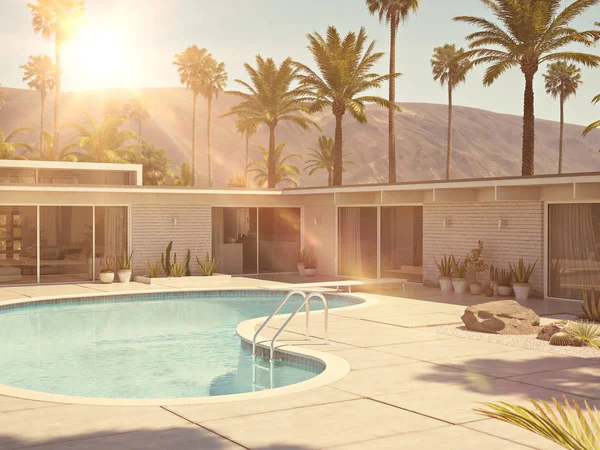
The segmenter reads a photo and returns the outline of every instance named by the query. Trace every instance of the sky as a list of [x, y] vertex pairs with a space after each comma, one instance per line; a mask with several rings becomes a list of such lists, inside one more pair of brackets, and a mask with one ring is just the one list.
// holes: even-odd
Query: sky
[[[77, 91], [101, 88], [138, 88], [179, 86], [179, 80], [172, 62], [175, 54], [194, 44], [208, 49], [218, 61], [224, 61], [230, 77], [229, 88], [236, 88], [234, 78], [247, 79], [243, 66], [245, 62], [253, 63], [256, 54], [274, 58], [278, 63], [288, 56], [310, 65], [313, 59], [306, 48], [306, 33], [325, 32], [328, 25], [335, 25], [341, 33], [356, 31], [364, 25], [370, 38], [376, 41], [376, 49], [386, 53], [375, 70], [380, 73], [388, 72], [389, 29], [368, 13], [364, 0], [86, 0], [87, 22], [75, 39], [66, 46], [63, 55], [63, 91]], [[447, 91], [432, 79], [430, 61], [434, 47], [449, 43], [465, 46], [465, 36], [474, 30], [469, 25], [452, 22], [455, 15], [491, 16], [480, 0], [423, 0], [417, 14], [409, 18], [399, 31], [397, 49], [397, 71], [403, 74], [397, 83], [397, 102], [446, 103]], [[53, 46], [32, 31], [28, 0], [0, 0], [0, 84], [5, 87], [25, 87], [19, 65], [26, 63], [28, 55], [42, 53], [53, 56]], [[458, 88], [454, 97], [455, 104], [511, 114], [521, 115], [524, 81], [518, 68], [504, 75], [491, 87], [482, 87], [483, 68], [478, 68], [470, 74], [465, 84]], [[584, 83], [575, 97], [566, 105], [566, 122], [586, 125], [600, 117], [600, 106], [591, 105], [591, 99], [600, 92], [600, 70], [585, 69], [581, 70]], [[559, 113], [558, 103], [544, 93], [542, 67], [536, 78], [536, 117], [557, 121]], [[590, 29], [600, 18], [600, 5], [572, 23], [577, 29]], [[387, 87], [383, 86], [378, 94], [387, 97]], [[600, 54], [600, 45], [588, 52]]]

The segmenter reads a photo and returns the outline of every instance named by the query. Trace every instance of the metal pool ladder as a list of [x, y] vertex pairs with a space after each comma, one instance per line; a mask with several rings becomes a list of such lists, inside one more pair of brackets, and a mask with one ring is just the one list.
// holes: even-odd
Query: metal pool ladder
[[303, 300], [297, 309], [293, 312], [279, 329], [271, 340], [270, 351], [270, 360], [274, 360], [274, 348], [276, 340], [290, 322], [300, 310], [304, 307], [306, 308], [306, 326], [305, 335], [307, 340], [310, 340], [309, 330], [310, 318], [310, 300], [313, 298], [318, 298], [323, 302], [324, 308], [324, 327], [325, 331], [324, 335], [325, 343], [328, 346], [328, 301], [322, 293], [318, 292], [312, 292], [307, 295], [304, 291], [295, 290], [288, 293], [285, 298], [264, 322], [256, 332], [253, 338], [252, 351], [254, 357], [256, 354], [256, 344], [257, 338], [260, 333], [270, 321], [280, 310], [289, 299], [295, 295], [300, 295], [303, 299]]

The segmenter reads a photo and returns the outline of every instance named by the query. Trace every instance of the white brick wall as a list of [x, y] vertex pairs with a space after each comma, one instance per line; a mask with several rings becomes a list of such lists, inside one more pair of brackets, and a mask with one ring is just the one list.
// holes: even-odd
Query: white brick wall
[[201, 261], [207, 252], [211, 254], [212, 242], [211, 217], [211, 207], [207, 206], [183, 205], [172, 206], [168, 205], [131, 205], [131, 212], [132, 224], [131, 229], [132, 237], [131, 241], [134, 252], [133, 263], [133, 268], [135, 275], [147, 274], [147, 260], [151, 260], [153, 264], [164, 253], [169, 241], [173, 240], [173, 247], [172, 252], [177, 252], [178, 262], [184, 259], [188, 249], [191, 251], [190, 268], [193, 275], [199, 274], [196, 261], [196, 255]]
[[[486, 263], [508, 269], [508, 263], [517, 261], [522, 256], [526, 262], [538, 261], [531, 279], [532, 295], [541, 296], [543, 295], [543, 203], [539, 201], [471, 203], [440, 203], [424, 205], [424, 239], [423, 262], [424, 283], [428, 284], [437, 283], [438, 272], [433, 258], [440, 259], [445, 254], [463, 258], [472, 248], [476, 247], [479, 239], [484, 241], [483, 257]], [[489, 273], [479, 274], [479, 281], [489, 280]], [[505, 223], [502, 229], [498, 229], [498, 221], [501, 217]], [[449, 222], [447, 228], [443, 228], [444, 217]]]

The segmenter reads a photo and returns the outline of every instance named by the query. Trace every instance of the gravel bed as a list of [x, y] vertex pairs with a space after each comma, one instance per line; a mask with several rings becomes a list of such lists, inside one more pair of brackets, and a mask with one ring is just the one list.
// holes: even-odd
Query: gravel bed
[[589, 359], [597, 357], [600, 362], [600, 350], [592, 347], [574, 347], [552, 346], [546, 341], [538, 340], [535, 335], [498, 335], [478, 332], [469, 330], [463, 325], [446, 325], [442, 326], [428, 327], [427, 330], [441, 334], [483, 341], [539, 351]]

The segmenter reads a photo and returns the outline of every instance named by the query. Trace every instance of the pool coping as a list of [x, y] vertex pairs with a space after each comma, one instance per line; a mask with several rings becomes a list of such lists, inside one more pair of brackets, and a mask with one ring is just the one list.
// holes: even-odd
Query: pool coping
[[[98, 406], [167, 406], [212, 404], [269, 398], [306, 391], [330, 384], [344, 377], [350, 372], [351, 366], [345, 359], [324, 351], [318, 351], [287, 344], [277, 346], [276, 355], [284, 359], [295, 357], [305, 358], [324, 365], [324, 370], [319, 374], [307, 380], [290, 385], [261, 391], [227, 395], [183, 398], [149, 399], [125, 399], [84, 397], [40, 392], [0, 384], [0, 396], [4, 396], [35, 401], [63, 404]], [[16, 309], [29, 304], [46, 304], [75, 302], [79, 299], [99, 298], [105, 300], [114, 297], [150, 294], [179, 294], [210, 291], [255, 291], [266, 292], [266, 290], [254, 287], [239, 287], [221, 288], [214, 287], [198, 289], [194, 288], [168, 290], [162, 289], [158, 290], [115, 292], [105, 292], [39, 297], [3, 302], [0, 306], [0, 310]], [[249, 319], [238, 324], [236, 330], [243, 344], [251, 344], [257, 324], [264, 322], [267, 316]], [[358, 293], [349, 294], [326, 291], [337, 296], [359, 299], [363, 302], [334, 309], [337, 311], [370, 307], [380, 302], [375, 297], [368, 294]], [[257, 346], [263, 349], [269, 348], [265, 343], [266, 337], [258, 335]], [[277, 319], [284, 319], [291, 314], [277, 315]], [[311, 314], [324, 314], [320, 311], [311, 311]], [[280, 292], [288, 292], [283, 284]], [[276, 293], [280, 291], [268, 289], [268, 293]], [[298, 313], [298, 317], [302, 317], [306, 313]]]

